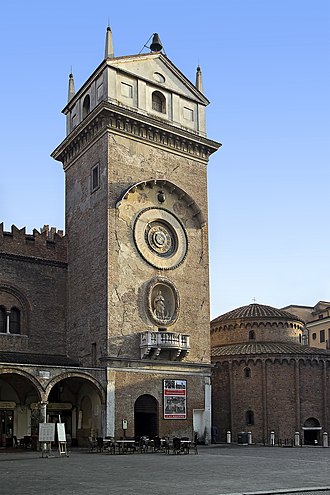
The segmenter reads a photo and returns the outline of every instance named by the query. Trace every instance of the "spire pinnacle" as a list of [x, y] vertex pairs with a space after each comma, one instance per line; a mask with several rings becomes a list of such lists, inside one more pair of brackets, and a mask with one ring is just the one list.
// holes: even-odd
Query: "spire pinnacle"
[[106, 34], [105, 53], [105, 59], [110, 58], [114, 58], [114, 53], [112, 36], [112, 32], [110, 26], [108, 25]]
[[72, 71], [72, 67], [69, 76], [68, 93], [68, 102], [72, 99], [75, 94], [74, 80]]
[[199, 65], [197, 66], [196, 77], [196, 83], [195, 85], [198, 90], [202, 93], [203, 93], [202, 73], [201, 70], [201, 69]]

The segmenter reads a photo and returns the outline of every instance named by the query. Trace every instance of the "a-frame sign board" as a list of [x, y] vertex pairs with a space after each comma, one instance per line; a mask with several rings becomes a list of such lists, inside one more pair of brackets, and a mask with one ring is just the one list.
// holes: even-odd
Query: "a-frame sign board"
[[51, 443], [54, 442], [55, 438], [55, 424], [53, 423], [39, 423], [39, 441], [41, 444], [42, 457], [46, 456], [49, 457], [51, 456]]
[[65, 429], [65, 424], [63, 423], [57, 423], [58, 444], [59, 453], [60, 457], [61, 455], [65, 455], [67, 458], [69, 455], [67, 451], [67, 445]]

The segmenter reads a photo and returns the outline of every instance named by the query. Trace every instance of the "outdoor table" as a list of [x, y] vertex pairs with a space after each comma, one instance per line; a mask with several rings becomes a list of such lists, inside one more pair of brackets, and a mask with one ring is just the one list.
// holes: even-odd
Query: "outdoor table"
[[116, 446], [118, 447], [118, 451], [119, 455], [121, 452], [122, 454], [127, 452], [128, 448], [133, 446], [135, 444], [135, 440], [133, 439], [119, 439], [121, 440], [116, 440]]
[[190, 447], [191, 443], [191, 440], [181, 439], [180, 442], [182, 449], [184, 453], [188, 453], [189, 454]]
[[110, 453], [115, 453], [115, 445], [114, 441], [108, 438], [104, 439], [103, 438], [104, 450]]

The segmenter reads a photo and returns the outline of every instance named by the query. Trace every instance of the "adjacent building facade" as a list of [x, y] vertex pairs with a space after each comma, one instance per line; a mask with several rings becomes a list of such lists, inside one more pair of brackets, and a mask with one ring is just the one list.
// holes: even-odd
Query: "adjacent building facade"
[[287, 306], [283, 309], [300, 316], [305, 321], [306, 333], [306, 339], [309, 346], [325, 349], [330, 349], [330, 302], [326, 301], [320, 301], [314, 306], [307, 306], [291, 305]]
[[210, 155], [218, 149], [219, 144], [206, 138], [205, 107], [209, 102], [203, 94], [201, 72], [198, 67], [194, 86], [163, 53], [158, 36], [154, 36], [150, 53], [114, 58], [111, 31], [108, 27], [104, 59], [79, 91], [75, 92], [73, 76], [69, 77], [69, 99], [63, 111], [66, 116], [67, 136], [51, 155], [63, 165], [66, 187], [66, 234], [47, 227], [30, 235], [13, 227], [11, 232], [0, 231], [1, 262], [0, 281], [0, 413], [5, 418], [1, 432], [4, 441], [33, 433], [39, 418], [46, 414], [48, 422], [60, 415], [73, 442], [83, 445], [88, 436], [121, 436], [124, 430], [127, 436], [191, 435], [196, 431], [207, 441], [210, 433], [211, 412], [207, 200], [207, 164]]
[[227, 430], [231, 432], [235, 442], [241, 432], [251, 432], [253, 442], [269, 444], [272, 433], [275, 442], [291, 444], [297, 433], [300, 441], [305, 444], [323, 443], [323, 433], [330, 432], [330, 354], [328, 350], [315, 348], [303, 345], [304, 323], [302, 318], [286, 311], [259, 304], [252, 304], [234, 310], [218, 317], [211, 322], [211, 352], [213, 365], [212, 396], [213, 424], [217, 426], [219, 433], [219, 440], [226, 441]]

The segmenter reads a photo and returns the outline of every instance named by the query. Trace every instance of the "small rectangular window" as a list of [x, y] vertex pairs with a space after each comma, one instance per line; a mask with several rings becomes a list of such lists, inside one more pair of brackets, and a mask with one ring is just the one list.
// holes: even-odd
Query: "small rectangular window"
[[194, 119], [194, 114], [192, 109], [185, 107], [183, 109], [183, 115], [186, 120], [193, 121]]
[[325, 330], [320, 330], [320, 343], [324, 343], [325, 341]]
[[93, 192], [100, 187], [100, 171], [99, 164], [98, 164], [94, 166], [91, 171], [91, 192]]
[[98, 86], [97, 91], [97, 97], [99, 101], [102, 98], [103, 94], [103, 83], [102, 83]]
[[122, 82], [121, 85], [121, 95], [127, 98], [133, 98], [133, 87], [130, 85], [126, 83]]

